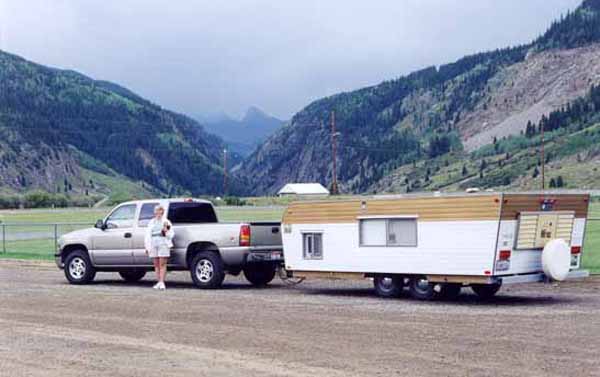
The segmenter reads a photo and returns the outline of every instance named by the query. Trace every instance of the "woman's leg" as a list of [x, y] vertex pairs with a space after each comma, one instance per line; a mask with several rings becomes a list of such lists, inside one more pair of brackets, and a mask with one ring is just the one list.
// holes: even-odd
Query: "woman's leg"
[[156, 258], [160, 260], [160, 274], [159, 281], [164, 283], [166, 277], [167, 267], [167, 262], [168, 258], [164, 257], [159, 257], [161, 258]]
[[152, 258], [155, 272], [158, 283], [159, 282], [161, 281], [160, 268], [160, 259], [162, 259], [163, 258], [156, 257], [154, 258]]

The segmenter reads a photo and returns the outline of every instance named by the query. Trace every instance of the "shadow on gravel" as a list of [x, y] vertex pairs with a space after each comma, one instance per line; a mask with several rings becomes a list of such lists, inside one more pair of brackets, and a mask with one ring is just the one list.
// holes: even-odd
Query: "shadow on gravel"
[[379, 298], [372, 289], [364, 288], [366, 289], [310, 288], [304, 288], [301, 293], [312, 295], [318, 295], [343, 298], [371, 298], [387, 302], [397, 301], [401, 302], [421, 304], [439, 304], [469, 306], [503, 306], [507, 307], [514, 306], [528, 306], [532, 305], [541, 306], [547, 306], [580, 303], [584, 301], [580, 298], [572, 297], [546, 295], [542, 296], [526, 296], [516, 295], [509, 292], [505, 293], [501, 292], [492, 299], [483, 300], [474, 294], [463, 293], [454, 300], [442, 300], [422, 301], [414, 299], [405, 292], [398, 298]]
[[[151, 288], [157, 282], [153, 280], [142, 280], [138, 282], [128, 282], [118, 279], [97, 279], [87, 285], [94, 286], [121, 287], [125, 289], [129, 287], [136, 287]], [[269, 290], [285, 288], [285, 286], [275, 284], [264, 287], [255, 287], [248, 283], [238, 282], [240, 281], [228, 282], [226, 280], [221, 287], [215, 290]], [[167, 289], [179, 289], [200, 290], [191, 281], [189, 282], [179, 280], [175, 281], [170, 281], [166, 280]], [[67, 282], [65, 282], [66, 285], [71, 285]]]

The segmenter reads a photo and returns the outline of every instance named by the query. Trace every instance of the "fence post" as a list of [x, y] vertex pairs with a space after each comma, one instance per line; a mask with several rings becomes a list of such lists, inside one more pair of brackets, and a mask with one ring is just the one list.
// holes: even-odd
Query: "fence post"
[[6, 252], [6, 234], [5, 230], [6, 226], [5, 224], [1, 224], [2, 226], [2, 248], [4, 255]]
[[53, 254], [57, 252], [56, 251], [58, 247], [58, 231], [57, 233], [58, 224], [55, 223], [54, 226], [54, 248], [52, 252]]

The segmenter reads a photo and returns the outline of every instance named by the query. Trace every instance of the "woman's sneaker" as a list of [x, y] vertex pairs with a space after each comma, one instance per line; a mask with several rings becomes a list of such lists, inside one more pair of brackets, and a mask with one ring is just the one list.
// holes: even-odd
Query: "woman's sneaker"
[[160, 282], [158, 288], [158, 290], [166, 290], [166, 286], [164, 282]]
[[161, 285], [161, 283], [159, 282], [155, 284], [152, 288], [156, 290], [159, 290]]

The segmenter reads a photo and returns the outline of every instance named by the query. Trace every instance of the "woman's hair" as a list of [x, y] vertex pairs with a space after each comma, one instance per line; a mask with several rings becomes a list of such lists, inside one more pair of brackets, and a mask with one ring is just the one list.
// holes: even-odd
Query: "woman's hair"
[[163, 213], [165, 212], [165, 208], [161, 205], [159, 205], [155, 207], [154, 212], [156, 213], [158, 211], [162, 211]]

